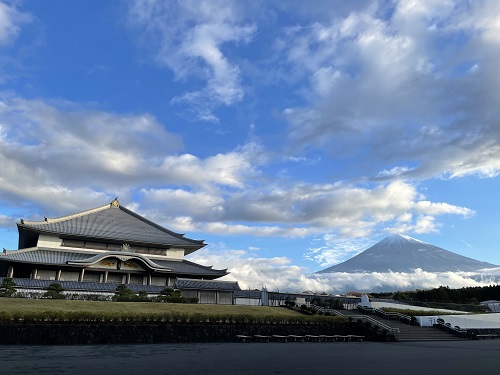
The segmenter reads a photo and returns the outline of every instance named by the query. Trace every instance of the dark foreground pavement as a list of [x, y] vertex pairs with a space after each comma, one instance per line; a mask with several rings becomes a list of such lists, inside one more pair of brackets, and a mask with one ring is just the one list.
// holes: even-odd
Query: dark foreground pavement
[[83, 374], [88, 375], [139, 374], [143, 375], [158, 374], [361, 374], [417, 374], [421, 375], [500, 374], [500, 340], [479, 341], [380, 343], [365, 342], [357, 343], [244, 343], [125, 345], [58, 346], [0, 346], [0, 374]]

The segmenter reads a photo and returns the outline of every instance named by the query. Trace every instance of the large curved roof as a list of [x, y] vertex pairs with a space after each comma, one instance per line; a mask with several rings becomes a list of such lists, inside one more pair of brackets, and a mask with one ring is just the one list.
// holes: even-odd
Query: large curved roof
[[73, 251], [62, 251], [43, 248], [32, 248], [32, 249], [9, 251], [0, 255], [0, 261], [6, 261], [23, 263], [66, 266], [80, 266], [82, 267], [93, 264], [102, 259], [109, 257], [125, 257], [141, 262], [147, 269], [157, 272], [167, 272], [172, 274], [203, 277], [211, 279], [223, 276], [228, 274], [227, 269], [220, 270], [214, 269], [210, 266], [204, 266], [185, 260], [173, 260], [149, 258], [141, 254], [124, 252], [104, 252], [96, 254]]
[[116, 199], [112, 203], [86, 211], [54, 219], [48, 218], [40, 222], [32, 222], [24, 220], [17, 224], [20, 229], [42, 233], [56, 234], [62, 237], [115, 241], [119, 243], [128, 243], [160, 246], [165, 247], [180, 247], [195, 250], [205, 246], [204, 241], [190, 239], [181, 234], [171, 231], [135, 213], [120, 205]]

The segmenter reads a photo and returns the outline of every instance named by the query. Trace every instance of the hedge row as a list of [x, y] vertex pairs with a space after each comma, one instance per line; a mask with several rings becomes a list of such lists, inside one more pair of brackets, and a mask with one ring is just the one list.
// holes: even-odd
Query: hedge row
[[269, 316], [237, 315], [228, 314], [224, 315], [203, 314], [197, 313], [193, 314], [173, 313], [168, 314], [162, 313], [144, 313], [140, 314], [122, 313], [105, 313], [78, 311], [68, 312], [56, 311], [34, 312], [20, 312], [13, 313], [0, 311], [0, 323], [14, 322], [21, 323], [41, 323], [45, 322], [50, 323], [89, 323], [102, 324], [125, 323], [178, 324], [201, 324], [209, 323], [212, 324], [253, 324], [314, 325], [342, 326], [348, 324], [348, 320], [342, 317], [330, 317], [308, 316], [286, 317]]

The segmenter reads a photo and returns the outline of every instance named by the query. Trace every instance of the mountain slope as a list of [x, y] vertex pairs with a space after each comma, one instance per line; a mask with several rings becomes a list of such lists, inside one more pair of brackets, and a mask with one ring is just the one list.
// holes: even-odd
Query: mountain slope
[[322, 273], [345, 272], [349, 273], [370, 272], [411, 272], [417, 268], [430, 272], [445, 272], [449, 271], [453, 272], [462, 271], [472, 272], [486, 268], [494, 268], [499, 266], [463, 256], [413, 238], [408, 236], [398, 234], [386, 238], [354, 257], [342, 263], [330, 267], [316, 273]]

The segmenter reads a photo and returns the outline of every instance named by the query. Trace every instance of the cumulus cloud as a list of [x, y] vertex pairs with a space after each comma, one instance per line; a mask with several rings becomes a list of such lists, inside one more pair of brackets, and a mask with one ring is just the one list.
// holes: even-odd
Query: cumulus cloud
[[196, 113], [197, 119], [214, 122], [219, 120], [211, 110], [220, 105], [231, 105], [242, 100], [244, 93], [239, 65], [223, 53], [223, 46], [229, 44], [248, 43], [255, 32], [255, 26], [244, 19], [245, 15], [237, 3], [223, 0], [213, 1], [179, 1], [173, 2], [136, 0], [129, 5], [129, 22], [146, 40], [146, 44], [156, 50], [155, 59], [158, 64], [166, 66], [172, 70], [179, 80], [195, 75], [206, 83], [205, 87], [186, 92], [172, 99], [173, 103], [188, 103]]
[[325, 290], [327, 284], [309, 277], [305, 274], [306, 270], [300, 267], [293, 265], [289, 259], [285, 257], [276, 257], [268, 258], [256, 256], [253, 252], [242, 250], [215, 250], [212, 245], [212, 249], [204, 249], [190, 255], [188, 259], [201, 264], [212, 265], [216, 268], [225, 268], [229, 267], [228, 271], [232, 273], [221, 280], [237, 280], [242, 289], [260, 289], [265, 286], [270, 290], [276, 291], [277, 289], [284, 291]]
[[[452, 178], [473, 175], [495, 177], [500, 169], [500, 133], [497, 124], [500, 119], [498, 83], [498, 75], [494, 67], [498, 65], [499, 47], [498, 5], [491, 1], [471, 5], [454, 2], [429, 2], [399, 1], [386, 10], [387, 4], [370, 4], [343, 15], [289, 29], [281, 37], [289, 69], [302, 73], [300, 78], [308, 81], [308, 89], [302, 90], [310, 105], [286, 108], [283, 112], [290, 124], [290, 141], [302, 147], [318, 147], [327, 150], [346, 163], [368, 154], [372, 162], [365, 172], [376, 179], [445, 177]], [[402, 159], [411, 166], [399, 166]], [[452, 38], [456, 43], [445, 43]]]
[[326, 244], [317, 248], [316, 260], [323, 256], [332, 260], [334, 251], [326, 250], [334, 240], [368, 237], [376, 230], [392, 233], [427, 233], [439, 231], [439, 215], [458, 215], [466, 218], [473, 214], [471, 209], [438, 202], [430, 202], [409, 183], [397, 181], [371, 188], [362, 188], [341, 183], [333, 184], [315, 184], [297, 183], [292, 186], [280, 184], [279, 180], [264, 185], [252, 179], [244, 180], [244, 188], [237, 190], [216, 190], [211, 193], [203, 192], [190, 192], [180, 189], [143, 189], [144, 197], [140, 206], [150, 207], [146, 216], [153, 217], [160, 222], [167, 222], [178, 230], [184, 232], [192, 231], [228, 235], [303, 237], [327, 233], [322, 238]]
[[[141, 187], [158, 185], [183, 186], [185, 191], [173, 189], [160, 193], [153, 188], [143, 190], [151, 196], [151, 200], [160, 199], [169, 202], [168, 197], [173, 196], [178, 201], [183, 198], [198, 204], [212, 194], [214, 200], [205, 202], [204, 207], [220, 199], [210, 191], [219, 187], [242, 188], [244, 179], [254, 175], [253, 169], [264, 156], [256, 145], [248, 144], [226, 154], [220, 154], [201, 159], [193, 155], [176, 153], [183, 147], [181, 137], [169, 132], [155, 118], [148, 114], [133, 115], [108, 113], [68, 102], [32, 100], [3, 95], [0, 104], [0, 161], [2, 168], [0, 179], [0, 197], [10, 197], [5, 201], [18, 202], [26, 200], [40, 203], [52, 202], [62, 210], [73, 209], [86, 200], [84, 207], [94, 202], [106, 200], [115, 195], [131, 199], [131, 193]], [[193, 188], [198, 189], [196, 193], [188, 193]], [[201, 198], [196, 201], [192, 198], [197, 195]], [[19, 190], [19, 186], [30, 187]]]

